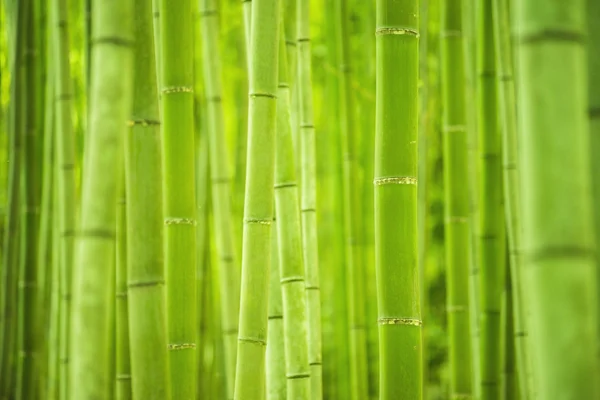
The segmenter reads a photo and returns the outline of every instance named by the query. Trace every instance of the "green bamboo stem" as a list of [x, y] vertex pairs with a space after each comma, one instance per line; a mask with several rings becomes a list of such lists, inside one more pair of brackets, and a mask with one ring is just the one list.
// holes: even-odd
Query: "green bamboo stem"
[[111, 290], [114, 286], [116, 211], [119, 178], [122, 171], [123, 139], [127, 131], [127, 121], [131, 112], [133, 45], [133, 1], [118, 1], [94, 2], [92, 18], [92, 78], [90, 92], [90, 102], [95, 105], [90, 112], [90, 124], [86, 147], [84, 176], [82, 182], [81, 218], [76, 249], [74, 267], [73, 303], [71, 325], [71, 361], [69, 365], [69, 388], [70, 398], [83, 400], [108, 397], [111, 384], [109, 348], [111, 341], [108, 334], [111, 324], [109, 319], [113, 302]]
[[235, 250], [233, 227], [231, 217], [232, 212], [231, 195], [232, 180], [226, 144], [222, 98], [223, 94], [221, 72], [221, 63], [219, 45], [219, 17], [217, 5], [215, 0], [200, 0], [200, 12], [203, 41], [204, 79], [207, 107], [209, 154], [214, 215], [217, 250], [219, 254], [219, 272], [220, 270], [222, 327], [226, 363], [227, 397], [232, 399], [234, 389], [239, 307], [239, 286], [240, 288], [238, 261]]
[[502, 301], [502, 318], [501, 325], [504, 333], [502, 343], [502, 375], [501, 394], [500, 398], [505, 399], [522, 399], [520, 391], [518, 387], [520, 377], [516, 360], [516, 355], [515, 340], [516, 338], [514, 325], [515, 321], [514, 287], [513, 286], [510, 268], [506, 268], [506, 283]]
[[160, 4], [160, 0], [152, 0], [153, 29], [154, 37], [155, 66], [156, 74], [156, 78], [159, 88], [163, 87], [162, 86], [161, 80], [162, 78], [162, 68], [161, 43], [161, 39]]
[[301, 202], [300, 206], [302, 219], [302, 246], [304, 253], [305, 276], [308, 325], [308, 360], [310, 367], [311, 399], [318, 400], [322, 398], [322, 355], [320, 290], [319, 275], [317, 230], [316, 155], [316, 144], [313, 111], [312, 73], [311, 64], [310, 23], [310, 0], [297, 0], [297, 74], [297, 87], [299, 99], [299, 112], [298, 116], [301, 154]]
[[25, 4], [27, 30], [24, 40], [25, 85], [24, 92], [27, 107], [23, 138], [23, 167], [24, 175], [22, 217], [23, 226], [22, 261], [19, 274], [18, 305], [19, 309], [19, 338], [18, 380], [17, 397], [28, 399], [35, 396], [38, 389], [36, 362], [40, 348], [39, 331], [42, 327], [38, 322], [38, 297], [40, 293], [38, 285], [37, 250], [39, 227], [39, 218], [40, 192], [38, 140], [41, 136], [39, 131], [42, 125], [41, 112], [38, 102], [38, 98], [41, 92], [38, 88], [38, 71], [42, 66], [38, 59], [40, 50], [37, 35], [39, 27], [36, 26], [36, 14], [39, 10], [35, 1], [29, 0]]
[[[284, 317], [283, 324], [285, 359], [285, 370], [287, 381], [287, 397], [295, 399], [312, 399], [311, 376], [312, 369], [309, 365], [310, 348], [309, 326], [309, 310], [307, 310], [307, 300], [311, 292], [306, 290], [309, 285], [303, 261], [302, 247], [303, 243], [300, 214], [299, 197], [295, 171], [294, 150], [291, 133], [290, 116], [290, 93], [285, 42], [281, 36], [279, 50], [279, 66], [277, 98], [277, 126], [275, 160], [275, 176], [274, 183], [276, 212], [278, 220], [278, 238], [280, 278]], [[280, 36], [284, 35], [282, 23]]]
[[75, 156], [74, 151], [75, 141], [71, 117], [73, 92], [72, 91], [69, 55], [68, 9], [66, 0], [53, 1], [52, 17], [54, 50], [56, 55], [53, 68], [55, 76], [56, 128], [55, 141], [56, 161], [55, 165], [56, 173], [57, 197], [57, 219], [59, 242], [59, 255], [60, 295], [59, 313], [60, 317], [59, 336], [59, 350], [60, 366], [58, 371], [60, 386], [59, 393], [60, 399], [64, 400], [68, 398], [68, 372], [70, 348], [69, 344], [71, 305], [71, 286], [73, 262], [75, 222]]
[[[418, 73], [418, 1], [406, 0], [399, 2], [391, 0], [377, 0], [376, 44], [377, 52], [377, 92], [374, 189], [375, 193], [375, 248], [378, 296], [378, 315], [380, 346], [380, 396], [382, 400], [403, 398], [412, 399], [421, 399], [423, 378], [421, 326], [420, 287], [417, 257], [417, 156], [418, 103], [417, 99]], [[404, 72], [398, 75], [399, 64]], [[401, 298], [396, 293], [404, 293]]]
[[14, 29], [11, 64], [12, 78], [10, 90], [11, 105], [9, 114], [9, 153], [7, 206], [8, 214], [5, 227], [3, 253], [3, 314], [2, 325], [8, 328], [2, 330], [2, 358], [0, 388], [0, 394], [4, 399], [9, 399], [14, 396], [15, 357], [17, 341], [17, 293], [20, 235], [20, 220], [19, 215], [21, 196], [20, 190], [22, 174], [22, 157], [24, 118], [23, 108], [25, 104], [22, 93], [24, 86], [23, 58], [26, 6], [21, 1], [11, 15]]
[[347, 273], [349, 325], [351, 386], [353, 399], [363, 399], [368, 397], [365, 308], [365, 287], [363, 271], [364, 266], [360, 243], [362, 239], [361, 203], [359, 182], [360, 176], [360, 169], [357, 151], [358, 134], [355, 125], [356, 121], [352, 85], [350, 34], [350, 13], [349, 0], [341, 0], [339, 7], [339, 17], [341, 21], [341, 69], [343, 76], [340, 82], [342, 142], [343, 154], [345, 232]]
[[286, 391], [286, 369], [284, 347], [284, 337], [283, 314], [282, 293], [280, 279], [279, 262], [278, 251], [279, 253], [277, 223], [274, 218], [271, 248], [271, 254], [273, 266], [270, 271], [269, 292], [268, 319], [268, 334], [269, 340], [267, 344], [266, 355], [267, 359], [266, 364], [266, 396], [267, 400], [284, 400], [287, 398]]
[[[600, 40], [600, 3], [592, 0], [587, 0], [587, 7], [588, 25], [589, 35], [588, 42], [590, 46], [588, 53], [588, 71], [589, 77], [588, 106], [588, 110], [590, 129], [590, 146], [592, 165], [592, 189], [596, 205], [600, 199], [600, 159], [597, 155], [600, 148], [600, 52], [598, 51]], [[596, 210], [595, 213], [594, 225], [596, 234], [596, 249], [600, 249], [600, 211]], [[598, 278], [598, 287], [600, 287], [600, 272], [597, 272]], [[600, 323], [600, 315], [598, 320]]]
[[464, 52], [465, 42], [463, 34], [462, 11], [462, 0], [445, 0], [442, 5], [442, 86], [444, 110], [443, 122], [444, 164], [444, 213], [447, 296], [447, 306], [449, 341], [450, 383], [450, 398], [472, 396], [472, 380], [469, 302], [469, 269], [471, 252], [470, 243], [468, 183], [468, 170], [465, 85], [464, 60]]
[[239, 400], [263, 400], [265, 393], [265, 349], [267, 329], [268, 284], [269, 280], [271, 233], [271, 223], [273, 216], [273, 195], [276, 113], [276, 102], [279, 24], [279, 0], [253, 0], [252, 5], [251, 66], [250, 71], [248, 148], [244, 218], [242, 264], [242, 281], [241, 292], [237, 366], [234, 399]]
[[129, 312], [129, 324], [132, 390], [134, 399], [164, 399], [169, 397], [169, 378], [168, 374], [165, 287], [163, 256], [163, 233], [161, 141], [153, 37], [152, 5], [150, 0], [137, 2], [135, 22], [135, 36], [133, 90], [133, 105], [129, 122], [130, 129], [126, 137], [125, 148], [125, 171], [127, 206], [127, 285], [126, 289]]
[[193, 9], [191, 0], [181, 0], [175, 3], [167, 0], [160, 0], [162, 75], [161, 83], [163, 152], [164, 172], [163, 176], [165, 232], [165, 262], [167, 282], [167, 299], [169, 320], [168, 331], [172, 399], [194, 399], [196, 390], [196, 361], [196, 329], [197, 325], [195, 272], [196, 266], [196, 212], [195, 187], [191, 183], [195, 182], [194, 159], [193, 68]]
[[509, 253], [509, 264], [511, 279], [514, 333], [514, 343], [516, 354], [519, 390], [521, 398], [525, 399], [532, 396], [532, 373], [528, 354], [527, 337], [528, 333], [524, 311], [524, 300], [521, 273], [522, 267], [521, 236], [521, 212], [519, 184], [519, 165], [518, 161], [516, 99], [514, 85], [512, 48], [511, 43], [509, 13], [509, 5], [507, 0], [494, 0], [495, 38], [498, 82], [498, 103], [499, 119], [503, 142], [503, 173], [506, 209], [506, 222]]
[[[48, 366], [47, 389], [46, 394], [48, 400], [58, 400], [60, 387], [60, 337], [59, 339], [61, 317], [60, 312], [61, 299], [60, 274], [61, 272], [59, 268], [60, 246], [59, 226], [53, 223], [51, 243], [52, 249], [52, 270], [50, 295], [49, 320], [48, 351]], [[56, 218], [58, 209], [57, 196], [58, 192], [56, 183], [52, 188], [52, 208], [53, 218]], [[55, 166], [56, 158], [54, 158], [51, 170], [53, 177], [53, 181], [57, 182], [57, 172]], [[53, 107], [55, 102], [52, 102]]]
[[500, 397], [501, 370], [501, 307], [505, 276], [505, 245], [503, 195], [502, 186], [498, 184], [502, 179], [502, 162], [501, 158], [502, 144], [501, 135], [498, 127], [496, 73], [493, 21], [493, 0], [486, 0], [479, 5], [478, 16], [478, 34], [479, 38], [477, 59], [478, 85], [478, 147], [480, 179], [479, 186], [479, 225], [478, 240], [480, 263], [479, 275], [480, 287], [480, 367], [481, 371], [480, 382], [482, 398], [493, 400]]
[[116, 275], [115, 290], [116, 324], [115, 341], [116, 345], [115, 350], [115, 396], [117, 400], [129, 400], [132, 398], [130, 357], [129, 321], [127, 289], [127, 223], [125, 177], [123, 177], [120, 192], [120, 197], [117, 202], [116, 253]]
[[599, 360], [589, 349], [596, 349], [598, 338], [597, 270], [590, 182], [589, 121], [586, 115], [588, 79], [585, 48], [587, 9], [584, 0], [571, 2], [526, 0], [517, 3], [517, 91], [520, 108], [518, 121], [523, 235], [523, 287], [527, 289], [527, 316], [535, 395], [541, 399], [600, 398]]

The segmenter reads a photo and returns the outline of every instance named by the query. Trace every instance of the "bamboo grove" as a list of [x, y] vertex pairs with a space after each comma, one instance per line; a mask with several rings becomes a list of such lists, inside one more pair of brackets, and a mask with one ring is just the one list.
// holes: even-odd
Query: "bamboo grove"
[[483, 400], [575, 400], [600, 398], [600, 258], [600, 11], [600, 2], [593, 0], [3, 0], [0, 4], [0, 176], [4, 189], [0, 193], [0, 400], [320, 400], [478, 399]]

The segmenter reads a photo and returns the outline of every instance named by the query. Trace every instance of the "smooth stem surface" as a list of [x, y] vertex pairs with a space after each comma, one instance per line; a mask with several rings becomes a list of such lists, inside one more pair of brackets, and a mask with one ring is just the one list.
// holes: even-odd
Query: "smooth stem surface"
[[462, 0], [445, 0], [442, 5], [442, 92], [444, 113], [443, 118], [444, 194], [444, 211], [447, 306], [449, 342], [450, 380], [450, 399], [471, 396], [472, 388], [471, 346], [469, 308], [469, 270], [471, 253], [470, 242], [467, 141], [464, 54], [465, 41], [463, 34], [462, 11]]
[[133, 102], [125, 144], [125, 181], [127, 204], [127, 279], [126, 288], [129, 310], [129, 325], [132, 391], [134, 399], [169, 399], [169, 373], [167, 355], [167, 343], [163, 235], [162, 189], [161, 185], [162, 169], [158, 100], [153, 37], [152, 0], [141, 0], [137, 3], [135, 19], [135, 38], [133, 86]]
[[535, 373], [534, 392], [537, 398], [548, 400], [600, 398], [599, 361], [595, 353], [598, 341], [597, 269], [591, 193], [589, 119], [586, 115], [588, 79], [585, 47], [587, 8], [584, 0], [570, 2], [526, 0], [517, 2], [517, 41], [519, 120], [519, 158], [521, 169], [521, 189], [523, 237], [523, 284], [527, 294], [528, 311], [527, 316], [532, 364]]
[[380, 400], [403, 399], [422, 399], [423, 372], [420, 291], [420, 285], [417, 258], [417, 145], [418, 99], [417, 95], [418, 77], [418, 19], [419, 5], [417, 0], [377, 0], [376, 47], [377, 56], [375, 168], [374, 172], [375, 210], [375, 249], [377, 280], [379, 337], [380, 343]]
[[[277, 112], [277, 122], [274, 189], [278, 229], [279, 264], [272, 267], [280, 269], [280, 277], [284, 317], [283, 324], [287, 387], [287, 397], [295, 399], [312, 399], [311, 390], [311, 377], [309, 363], [309, 348], [308, 323], [307, 296], [310, 292], [305, 289], [308, 285], [302, 251], [302, 237], [298, 190], [295, 171], [294, 152], [290, 122], [290, 94], [287, 63], [284, 40], [280, 37]], [[283, 36], [283, 28], [279, 35]]]
[[501, 369], [501, 338], [503, 334], [501, 328], [501, 307], [505, 276], [505, 225], [502, 184], [502, 139], [498, 126], [496, 66], [494, 44], [493, 0], [485, 0], [479, 5], [478, 18], [478, 37], [477, 70], [479, 83], [478, 90], [478, 142], [479, 168], [479, 226], [478, 239], [480, 267], [479, 271], [480, 293], [480, 364], [481, 374], [479, 383], [482, 398], [493, 400], [500, 397]]
[[223, 93], [221, 73], [222, 72], [219, 42], [219, 15], [216, 0], [201, 0], [199, 9], [203, 40], [204, 82], [206, 101], [208, 141], [210, 148], [209, 154], [211, 179], [211, 188], [216, 240], [218, 259], [221, 300], [222, 328], [224, 345], [227, 388], [227, 397], [232, 399], [234, 389], [238, 326], [240, 282], [238, 260], [236, 255], [232, 219], [232, 179], [225, 135], [224, 117], [222, 97]]
[[71, 361], [69, 365], [70, 398], [85, 400], [109, 397], [109, 382], [111, 337], [108, 333], [112, 324], [109, 319], [114, 298], [111, 291], [114, 286], [116, 211], [118, 184], [122, 172], [123, 154], [123, 140], [127, 132], [127, 121], [131, 111], [133, 56], [133, 0], [111, 0], [102, 2], [95, 2], [93, 6], [92, 55], [92, 73], [90, 93], [90, 100], [94, 107], [90, 110], [89, 129], [85, 152], [86, 167], [82, 181], [81, 220], [77, 238], [74, 266], [73, 305], [71, 321]]
[[277, 88], [279, 21], [280, 13], [279, 0], [253, 0], [252, 5], [251, 65], [250, 69], [248, 147], [242, 254], [242, 276], [237, 360], [234, 398], [238, 400], [263, 400], [265, 393], [265, 348], [267, 336], [268, 290], [270, 262], [271, 226], [273, 215], [273, 197], [276, 115], [276, 92]]
[[[301, 191], [302, 243], [305, 269], [308, 328], [308, 353], [310, 369], [311, 392], [310, 399], [319, 400], [323, 397], [322, 379], [321, 307], [317, 236], [316, 149], [315, 128], [313, 119], [313, 101], [311, 59], [310, 23], [310, 0], [296, 0], [297, 8], [297, 87], [299, 98], [299, 129], [301, 153]], [[293, 159], [293, 152], [289, 155]]]

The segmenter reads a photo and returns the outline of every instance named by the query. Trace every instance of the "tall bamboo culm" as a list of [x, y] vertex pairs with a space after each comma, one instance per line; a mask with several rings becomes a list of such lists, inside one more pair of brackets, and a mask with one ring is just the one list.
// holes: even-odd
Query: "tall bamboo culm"
[[271, 246], [272, 267], [270, 272], [269, 293], [268, 318], [268, 340], [266, 352], [266, 396], [267, 400], [283, 400], [287, 399], [287, 386], [284, 344], [285, 340], [284, 336], [282, 295], [280, 279], [279, 262], [278, 228], [276, 219], [274, 218]]
[[503, 149], [502, 153], [503, 165], [504, 195], [510, 275], [511, 276], [512, 312], [514, 331], [509, 333], [514, 337], [518, 378], [519, 392], [522, 399], [532, 398], [532, 374], [529, 355], [527, 326], [524, 311], [525, 299], [522, 281], [522, 262], [521, 241], [522, 231], [521, 222], [522, 218], [521, 213], [519, 182], [519, 168], [517, 142], [517, 124], [515, 86], [513, 67], [513, 48], [511, 43], [509, 5], [509, 0], [494, 0], [493, 9], [494, 20], [497, 68], [499, 126], [501, 130]]
[[[375, 249], [377, 280], [380, 357], [380, 399], [389, 400], [402, 398], [421, 399], [423, 379], [422, 340], [419, 273], [417, 259], [417, 187], [418, 65], [418, 22], [419, 4], [417, 0], [378, 0], [376, 14], [376, 132], [374, 182], [375, 200]], [[399, 298], [396, 293], [404, 293]], [[398, 74], [399, 68], [404, 73]]]
[[479, 213], [478, 252], [480, 264], [479, 272], [480, 334], [480, 365], [481, 375], [479, 384], [482, 398], [493, 400], [500, 397], [501, 369], [501, 307], [505, 276], [505, 225], [502, 184], [502, 140], [498, 126], [496, 67], [494, 41], [493, 0], [485, 0], [478, 5], [478, 36], [477, 61], [478, 85], [477, 89], [478, 107], [478, 147], [480, 179], [479, 184]]
[[161, 77], [159, 81], [161, 85], [163, 164], [163, 186], [165, 237], [165, 261], [167, 288], [168, 332], [168, 344], [170, 368], [171, 394], [172, 399], [194, 399], [196, 392], [196, 331], [197, 327], [196, 270], [196, 236], [195, 163], [193, 93], [193, 0], [160, 0]]
[[56, 119], [55, 145], [56, 159], [55, 165], [56, 173], [56, 218], [58, 227], [57, 238], [59, 246], [56, 266], [59, 270], [60, 287], [59, 302], [59, 369], [58, 373], [59, 381], [59, 397], [63, 400], [68, 398], [69, 375], [68, 371], [70, 356], [70, 343], [71, 288], [74, 250], [75, 222], [75, 141], [72, 120], [72, 104], [73, 94], [69, 56], [70, 52], [68, 8], [66, 0], [52, 1], [51, 20], [54, 27], [52, 41], [55, 55], [54, 59]]
[[[301, 156], [301, 202], [302, 228], [302, 246], [303, 250], [308, 323], [308, 351], [311, 387], [310, 398], [314, 400], [320, 400], [323, 394], [322, 381], [321, 303], [320, 294], [317, 230], [316, 155], [315, 130], [313, 118], [313, 103], [310, 32], [310, 0], [296, 0], [297, 10], [296, 14], [297, 20], [297, 87], [299, 99], [299, 111], [298, 115]], [[293, 153], [289, 153], [293, 160]]]
[[227, 390], [227, 398], [233, 398], [234, 387], [238, 325], [240, 280], [238, 262], [235, 249], [235, 237], [231, 217], [232, 213], [231, 194], [232, 180], [225, 133], [222, 97], [223, 93], [222, 84], [219, 39], [219, 16], [217, 2], [213, 0], [200, 0], [200, 13], [203, 42], [204, 79], [208, 125], [208, 140], [210, 148], [209, 157], [213, 201], [212, 199], [218, 257], [223, 339], [224, 344]]
[[26, 27], [25, 22], [26, 11], [25, 2], [19, 2], [13, 10], [13, 42], [11, 48], [10, 66], [12, 73], [10, 89], [11, 105], [9, 115], [8, 164], [8, 183], [7, 204], [8, 216], [6, 220], [3, 252], [2, 256], [3, 266], [3, 316], [2, 325], [8, 329], [2, 329], [2, 358], [0, 388], [0, 395], [9, 398], [13, 394], [15, 378], [17, 331], [17, 296], [20, 234], [19, 236], [20, 223], [21, 193], [22, 166], [23, 159], [22, 152], [24, 119], [22, 91], [24, 87], [23, 62], [24, 39]]
[[93, 6], [93, 25], [91, 42], [92, 72], [90, 94], [91, 108], [85, 154], [86, 163], [83, 177], [80, 230], [78, 230], [74, 266], [73, 304], [71, 324], [71, 361], [69, 365], [70, 398], [83, 400], [108, 397], [110, 385], [109, 371], [111, 370], [109, 330], [113, 325], [108, 318], [113, 314], [110, 308], [114, 298], [111, 290], [114, 286], [116, 209], [123, 159], [123, 139], [127, 132], [127, 121], [131, 111], [133, 56], [133, 1], [112, 0], [103, 2], [95, 2]]
[[163, 259], [163, 208], [161, 180], [162, 176], [160, 125], [153, 36], [152, 0], [141, 0], [136, 3], [133, 87], [133, 102], [125, 144], [125, 166], [127, 253], [126, 291], [129, 315], [129, 341], [131, 377], [131, 388], [134, 399], [169, 399], [169, 371], [168, 367], [164, 264]]
[[442, 25], [441, 29], [442, 53], [443, 134], [444, 178], [444, 210], [447, 306], [449, 341], [450, 383], [450, 398], [466, 398], [472, 395], [472, 374], [469, 307], [469, 270], [471, 253], [470, 242], [467, 141], [464, 54], [465, 42], [463, 34], [463, 0], [445, 0], [442, 4]]
[[309, 347], [307, 297], [310, 292], [305, 289], [308, 285], [302, 250], [303, 241], [297, 183], [296, 179], [294, 150], [290, 122], [290, 93], [288, 69], [283, 29], [280, 32], [278, 88], [277, 93], [277, 124], [275, 160], [275, 176], [274, 185], [278, 232], [279, 265], [274, 264], [272, 268], [279, 268], [284, 318], [283, 323], [284, 345], [286, 366], [285, 371], [287, 383], [287, 397], [295, 399], [311, 399], [311, 377], [309, 363]]
[[263, 400], [265, 393], [265, 348], [267, 336], [268, 295], [271, 236], [271, 224], [273, 216], [275, 135], [276, 123], [276, 102], [278, 61], [280, 4], [280, 0], [252, 0], [252, 29], [250, 55], [248, 150], [247, 162], [242, 255], [242, 276], [237, 360], [234, 398], [238, 400]]
[[523, 235], [523, 287], [527, 289], [528, 322], [532, 367], [535, 372], [534, 391], [537, 398], [550, 400], [600, 398], [599, 361], [595, 353], [598, 341], [597, 271], [591, 192], [588, 104], [587, 90], [588, 86], [586, 43], [597, 44], [586, 39], [588, 11], [584, 0], [570, 2], [527, 0], [516, 2], [517, 50], [518, 72], [517, 91], [520, 108], [518, 121]]
[[365, 291], [364, 266], [361, 243], [363, 234], [361, 225], [362, 219], [360, 183], [360, 171], [359, 158], [357, 153], [358, 131], [355, 126], [356, 122], [353, 82], [350, 39], [351, 9], [351, 0], [339, 0], [338, 16], [340, 28], [341, 46], [340, 50], [341, 62], [340, 68], [342, 75], [339, 84], [341, 106], [341, 136], [343, 160], [344, 193], [345, 247], [347, 268], [346, 277], [347, 294], [350, 361], [350, 381], [352, 398], [356, 400], [368, 398], [368, 387], [365, 309]]

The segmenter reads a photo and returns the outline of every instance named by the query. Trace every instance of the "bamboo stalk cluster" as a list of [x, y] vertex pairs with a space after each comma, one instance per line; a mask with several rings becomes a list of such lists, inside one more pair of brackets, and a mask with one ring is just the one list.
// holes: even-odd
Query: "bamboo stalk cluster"
[[4, 0], [0, 9], [0, 122], [0, 177], [6, 184], [1, 194], [0, 400], [217, 399], [255, 400], [540, 399], [600, 399], [599, 321], [600, 158], [597, 154], [600, 107], [600, 10], [597, 1], [483, 0], [248, 0], [233, 2], [214, 0], [117, 0], [70, 2], [63, 0]]

